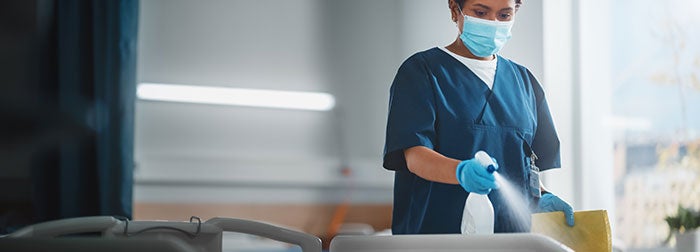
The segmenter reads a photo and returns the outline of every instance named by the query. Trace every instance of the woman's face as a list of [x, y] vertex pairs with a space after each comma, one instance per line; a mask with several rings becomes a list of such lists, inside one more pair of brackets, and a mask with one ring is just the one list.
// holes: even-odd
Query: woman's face
[[463, 19], [463, 15], [468, 15], [472, 17], [494, 21], [512, 21], [516, 11], [516, 5], [514, 0], [465, 0], [464, 4], [461, 9], [461, 14], [460, 9], [456, 1], [451, 1], [450, 6], [452, 13], [452, 20], [458, 23], [459, 27], [462, 27]]

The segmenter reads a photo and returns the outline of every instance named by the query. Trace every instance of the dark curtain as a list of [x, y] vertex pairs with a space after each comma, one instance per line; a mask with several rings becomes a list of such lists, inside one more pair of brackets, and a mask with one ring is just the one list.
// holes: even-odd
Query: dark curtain
[[31, 165], [33, 203], [35, 214], [34, 222], [80, 216], [115, 215], [131, 218], [132, 212], [134, 112], [138, 6], [138, 0], [53, 0], [42, 2], [37, 9], [41, 16], [49, 17], [48, 36], [39, 43], [44, 43], [44, 53], [40, 55], [39, 82], [47, 101], [62, 117], [62, 121], [77, 122], [83, 133], [62, 137], [53, 148], [43, 148]]

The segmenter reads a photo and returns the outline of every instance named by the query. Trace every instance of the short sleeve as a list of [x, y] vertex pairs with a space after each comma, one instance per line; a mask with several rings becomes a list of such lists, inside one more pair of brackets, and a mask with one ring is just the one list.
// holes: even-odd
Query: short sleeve
[[434, 150], [436, 136], [435, 127], [436, 113], [435, 109], [434, 92], [426, 65], [419, 55], [414, 55], [405, 61], [399, 69], [391, 86], [383, 162], [383, 167], [390, 170], [403, 170], [407, 169], [404, 153], [405, 149], [416, 146], [424, 146]]
[[534, 88], [537, 105], [537, 127], [532, 144], [532, 149], [538, 157], [536, 164], [540, 170], [546, 170], [561, 167], [560, 154], [560, 143], [543, 89], [532, 73], [528, 72]]

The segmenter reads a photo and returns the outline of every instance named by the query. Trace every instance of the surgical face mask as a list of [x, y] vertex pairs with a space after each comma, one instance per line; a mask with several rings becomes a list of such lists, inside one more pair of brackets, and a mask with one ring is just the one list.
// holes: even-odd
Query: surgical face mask
[[512, 36], [511, 31], [513, 21], [502, 22], [496, 21], [492, 21], [473, 17], [463, 14], [464, 18], [464, 22], [462, 32], [460, 38], [466, 46], [475, 56], [482, 57], [490, 56], [500, 51]]

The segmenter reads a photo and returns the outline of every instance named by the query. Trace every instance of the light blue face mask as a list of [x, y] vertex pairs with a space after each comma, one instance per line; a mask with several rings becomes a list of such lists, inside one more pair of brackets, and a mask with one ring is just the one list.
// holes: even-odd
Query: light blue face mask
[[512, 36], [511, 31], [513, 21], [502, 22], [496, 21], [492, 21], [473, 17], [463, 14], [464, 18], [464, 22], [462, 32], [460, 38], [466, 46], [475, 56], [482, 57], [487, 57], [499, 52]]

